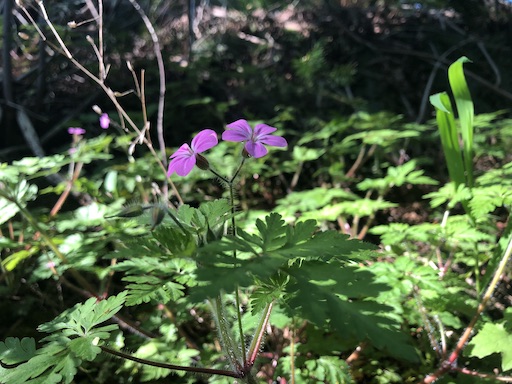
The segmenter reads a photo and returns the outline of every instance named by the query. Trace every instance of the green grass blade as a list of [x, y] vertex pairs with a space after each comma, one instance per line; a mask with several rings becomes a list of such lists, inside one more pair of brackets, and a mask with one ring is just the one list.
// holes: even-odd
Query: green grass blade
[[465, 184], [465, 179], [464, 166], [462, 154], [459, 144], [459, 138], [457, 132], [457, 128], [454, 117], [452, 106], [449, 97], [446, 92], [443, 92], [430, 96], [430, 101], [436, 110], [436, 118], [440, 134], [441, 141], [450, 177], [455, 183], [457, 187], [461, 184]]
[[456, 105], [460, 124], [460, 132], [463, 144], [463, 152], [464, 166], [467, 186], [471, 188], [474, 184], [473, 169], [473, 133], [474, 107], [464, 74], [463, 69], [463, 64], [471, 61], [466, 57], [461, 57], [449, 67], [448, 74], [450, 84]]

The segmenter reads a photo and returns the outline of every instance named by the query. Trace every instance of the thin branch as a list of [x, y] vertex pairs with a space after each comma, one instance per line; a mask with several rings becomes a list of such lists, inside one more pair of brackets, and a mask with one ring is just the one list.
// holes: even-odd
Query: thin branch
[[[42, 12], [44, 20], [51, 30], [54, 36], [57, 40], [65, 56], [80, 70], [88, 77], [101, 87], [102, 89], [114, 105], [122, 119], [126, 120], [132, 129], [136, 132], [139, 137], [142, 137], [142, 132], [133, 121], [121, 105], [117, 99], [115, 92], [105, 84], [103, 80], [96, 76], [75, 59], [70, 52], [54, 27], [48, 16], [42, 0], [36, 0]], [[167, 172], [166, 165], [166, 158], [162, 161], [154, 149], [153, 145], [144, 138], [144, 142], [153, 156], [154, 156], [159, 166], [166, 175]], [[182, 199], [172, 180], [168, 179], [173, 191], [181, 204], [183, 203]], [[34, 21], [27, 9], [19, 3], [19, 6], [31, 21]], [[36, 27], [42, 38], [47, 42], [47, 39], [43, 32], [37, 27]], [[165, 154], [165, 143], [161, 149]], [[165, 88], [165, 79], [164, 81], [164, 90]], [[162, 102], [162, 111], [163, 109], [163, 100]], [[129, 0], [132, 2], [135, 0]]]
[[2, 81], [3, 85], [3, 94], [6, 101], [10, 102], [14, 102], [13, 96], [12, 85], [12, 65], [11, 61], [12, 33], [11, 29], [12, 25], [12, 1], [4, 1], [3, 14], [3, 36], [2, 53], [3, 77]]
[[498, 87], [501, 83], [501, 74], [496, 64], [488, 52], [483, 42], [478, 40], [477, 44], [478, 48], [482, 51], [482, 53], [488, 62], [490, 66], [495, 74], [496, 78], [494, 85]]
[[163, 119], [166, 87], [165, 74], [165, 68], [158, 36], [151, 22], [137, 1], [133, 0], [129, 0], [132, 5], [139, 14], [145, 25], [152, 39], [159, 72], [159, 97], [157, 119], [156, 127], [161, 157], [164, 167], [167, 163], [167, 156], [165, 150], [165, 142], [163, 124]]

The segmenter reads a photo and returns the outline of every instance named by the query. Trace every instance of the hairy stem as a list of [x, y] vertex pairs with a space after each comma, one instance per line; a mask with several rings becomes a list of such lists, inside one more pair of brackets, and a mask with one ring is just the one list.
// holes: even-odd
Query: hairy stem
[[239, 373], [231, 371], [197, 367], [192, 367], [175, 365], [156, 361], [139, 358], [104, 346], [100, 346], [103, 352], [128, 360], [147, 365], [166, 369], [189, 372], [224, 376], [236, 378], [240, 378], [242, 377]]
[[229, 325], [222, 300], [222, 292], [216, 298], [214, 302], [211, 303], [212, 311], [219, 333], [220, 340], [230, 361], [232, 367], [234, 371], [239, 373], [243, 372], [243, 361], [239, 355], [240, 350], [235, 346], [229, 327]]
[[[245, 157], [242, 157], [240, 164], [232, 177], [228, 179], [224, 177], [214, 170], [210, 168], [210, 170], [214, 175], [218, 177], [228, 185], [231, 210], [231, 230], [233, 236], [237, 236], [236, 223], [236, 219], [235, 215], [236, 211], [235, 204], [234, 181], [238, 175], [243, 166], [245, 162]], [[246, 352], [244, 342], [245, 344], [245, 337], [243, 329], [241, 317], [241, 313], [240, 296], [238, 286], [235, 289], [235, 302], [237, 309], [237, 320], [239, 331], [242, 354], [242, 361], [246, 363], [247, 359]], [[233, 252], [234, 267], [236, 268], [237, 264], [237, 253], [235, 248]]]
[[255, 335], [252, 341], [247, 354], [249, 357], [246, 363], [249, 368], [253, 366], [259, 352], [259, 349], [263, 341], [263, 337], [265, 333], [265, 330], [268, 324], [273, 306], [273, 302], [266, 305], [261, 317], [260, 321], [255, 331]]

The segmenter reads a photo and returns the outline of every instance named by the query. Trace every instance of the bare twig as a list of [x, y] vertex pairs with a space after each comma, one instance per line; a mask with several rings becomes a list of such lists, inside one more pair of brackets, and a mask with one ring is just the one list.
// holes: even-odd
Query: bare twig
[[[151, 142], [146, 139], [144, 132], [140, 130], [131, 118], [120, 104], [114, 91], [105, 84], [104, 80], [95, 75], [91, 72], [75, 59], [56, 30], [49, 18], [42, 0], [36, 0], [42, 13], [44, 19], [58, 43], [64, 55], [81, 71], [88, 77], [94, 81], [104, 91], [116, 108], [122, 120], [127, 122], [129, 125], [143, 141], [157, 162], [159, 166], [165, 174], [167, 173], [166, 164], [166, 158], [162, 160], [155, 150]], [[168, 178], [171, 186], [180, 204], [184, 203], [173, 182]], [[28, 11], [19, 1], [18, 5], [32, 22], [33, 19]], [[163, 137], [163, 124], [162, 124], [160, 145], [164, 145], [160, 148], [161, 152], [165, 154], [165, 143], [162, 143]], [[165, 80], [162, 74], [160, 78], [161, 86], [161, 95], [162, 97], [162, 80], [163, 82], [163, 90], [165, 90]], [[46, 37], [40, 29], [36, 27], [42, 38], [47, 41]], [[163, 99], [161, 98], [161, 107], [163, 111]], [[130, 0], [133, 4], [137, 4], [134, 0]], [[159, 65], [163, 64], [163, 59]], [[163, 66], [161, 69], [163, 74]], [[144, 129], [148, 128], [145, 125]], [[57, 52], [59, 50], [56, 46]], [[163, 118], [163, 113], [162, 111], [162, 120]]]
[[145, 25], [152, 39], [154, 47], [154, 51], [159, 71], [159, 98], [157, 120], [156, 126], [160, 153], [163, 164], [166, 165], [167, 161], [167, 157], [165, 151], [165, 144], [163, 124], [163, 118], [165, 99], [166, 86], [165, 77], [165, 68], [158, 37], [152, 24], [147, 16], [138, 3], [134, 0], [129, 0], [132, 5], [139, 14]]
[[11, 55], [10, 51], [12, 46], [12, 37], [11, 33], [12, 19], [12, 1], [5, 1], [3, 9], [3, 33], [2, 56], [3, 74], [2, 78], [3, 90], [3, 95], [5, 99], [9, 102], [14, 102], [13, 98], [12, 85], [12, 70]]

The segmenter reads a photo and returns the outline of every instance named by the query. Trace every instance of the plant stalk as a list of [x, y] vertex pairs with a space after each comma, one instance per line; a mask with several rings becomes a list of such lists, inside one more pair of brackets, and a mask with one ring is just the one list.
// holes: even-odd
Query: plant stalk
[[443, 362], [437, 371], [427, 376], [423, 379], [422, 383], [432, 383], [436, 381], [447, 372], [455, 368], [456, 361], [469, 340], [475, 326], [486, 306], [493, 294], [512, 254], [512, 236], [510, 234], [507, 247], [489, 285], [478, 306], [475, 314], [463, 334], [459, 339], [455, 348], [447, 359]]

